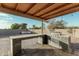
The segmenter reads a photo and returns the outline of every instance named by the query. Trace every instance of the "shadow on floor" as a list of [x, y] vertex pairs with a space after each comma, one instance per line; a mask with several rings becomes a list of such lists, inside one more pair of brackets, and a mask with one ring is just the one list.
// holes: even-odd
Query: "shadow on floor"
[[72, 49], [75, 50], [79, 50], [79, 43], [72, 43], [71, 46], [72, 44]]
[[48, 56], [48, 55], [52, 56], [55, 52], [51, 49], [22, 49], [22, 55], [25, 56]]
[[73, 55], [67, 52], [63, 52], [65, 51], [54, 49], [56, 50], [50, 49], [22, 49], [21, 56], [71, 56]]
[[72, 50], [74, 55], [79, 56], [79, 43], [72, 43], [71, 46], [72, 46]]

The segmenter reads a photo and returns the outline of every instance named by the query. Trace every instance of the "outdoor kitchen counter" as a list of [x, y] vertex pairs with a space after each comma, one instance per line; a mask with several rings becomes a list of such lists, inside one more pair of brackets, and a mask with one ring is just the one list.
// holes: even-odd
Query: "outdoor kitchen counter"
[[29, 35], [25, 34], [20, 35], [12, 36], [11, 36], [8, 38], [15, 39], [21, 39], [24, 38], [22, 39], [26, 38], [25, 39], [37, 37], [41, 37], [43, 35], [41, 34], [27, 34]]
[[40, 39], [42, 35], [40, 34], [27, 34], [29, 35], [25, 34], [20, 35], [12, 36], [11, 36], [0, 38], [0, 55], [5, 56], [14, 56], [21, 53], [21, 41], [24, 40], [35, 38], [39, 38], [40, 36]]

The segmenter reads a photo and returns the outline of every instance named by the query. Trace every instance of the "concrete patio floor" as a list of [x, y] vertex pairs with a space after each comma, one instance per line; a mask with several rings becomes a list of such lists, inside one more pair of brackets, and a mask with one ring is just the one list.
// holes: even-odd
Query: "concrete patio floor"
[[23, 40], [22, 43], [22, 50], [20, 55], [23, 56], [71, 56], [76, 54], [70, 54], [72, 53], [65, 52], [60, 49], [58, 49], [54, 47], [47, 45], [42, 45], [37, 43], [37, 39], [31, 39], [33, 40], [29, 39], [30, 40]]

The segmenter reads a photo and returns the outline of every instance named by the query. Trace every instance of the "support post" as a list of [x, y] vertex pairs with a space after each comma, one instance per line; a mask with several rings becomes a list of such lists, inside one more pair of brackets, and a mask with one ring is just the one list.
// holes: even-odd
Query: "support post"
[[48, 44], [48, 37], [45, 33], [44, 35], [44, 28], [43, 19], [42, 21], [42, 44]]
[[42, 34], [43, 36], [43, 19], [42, 22], [42, 29], [41, 27], [42, 31], [41, 30]]

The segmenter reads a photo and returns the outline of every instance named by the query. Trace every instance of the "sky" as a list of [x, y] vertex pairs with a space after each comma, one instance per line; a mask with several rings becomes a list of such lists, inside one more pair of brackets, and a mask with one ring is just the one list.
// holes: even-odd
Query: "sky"
[[[21, 17], [19, 16], [8, 14], [0, 12], [0, 29], [6, 29], [10, 28], [10, 26], [14, 23], [24, 23], [28, 24], [28, 28], [31, 27], [33, 26], [31, 25], [41, 26], [41, 22], [33, 19]], [[63, 20], [68, 24], [65, 25], [70, 26], [79, 26], [79, 12], [74, 12], [76, 13], [73, 13], [59, 17], [55, 18], [55, 19], [60, 20], [62, 19]], [[54, 19], [50, 19], [50, 21], [53, 20], [54, 20]]]
[[9, 14], [4, 13], [0, 12], [0, 29], [6, 29], [10, 28], [12, 24], [17, 23], [19, 24], [24, 23], [29, 24], [27, 26], [29, 27], [27, 28], [32, 27], [32, 25], [41, 26], [41, 22], [39, 21], [28, 18], [18, 16]]
[[79, 12], [75, 12], [75, 13], [68, 14], [63, 16], [57, 17], [53, 19], [50, 19], [50, 21], [55, 19], [58, 20], [64, 20], [66, 22], [66, 26], [79, 26]]

